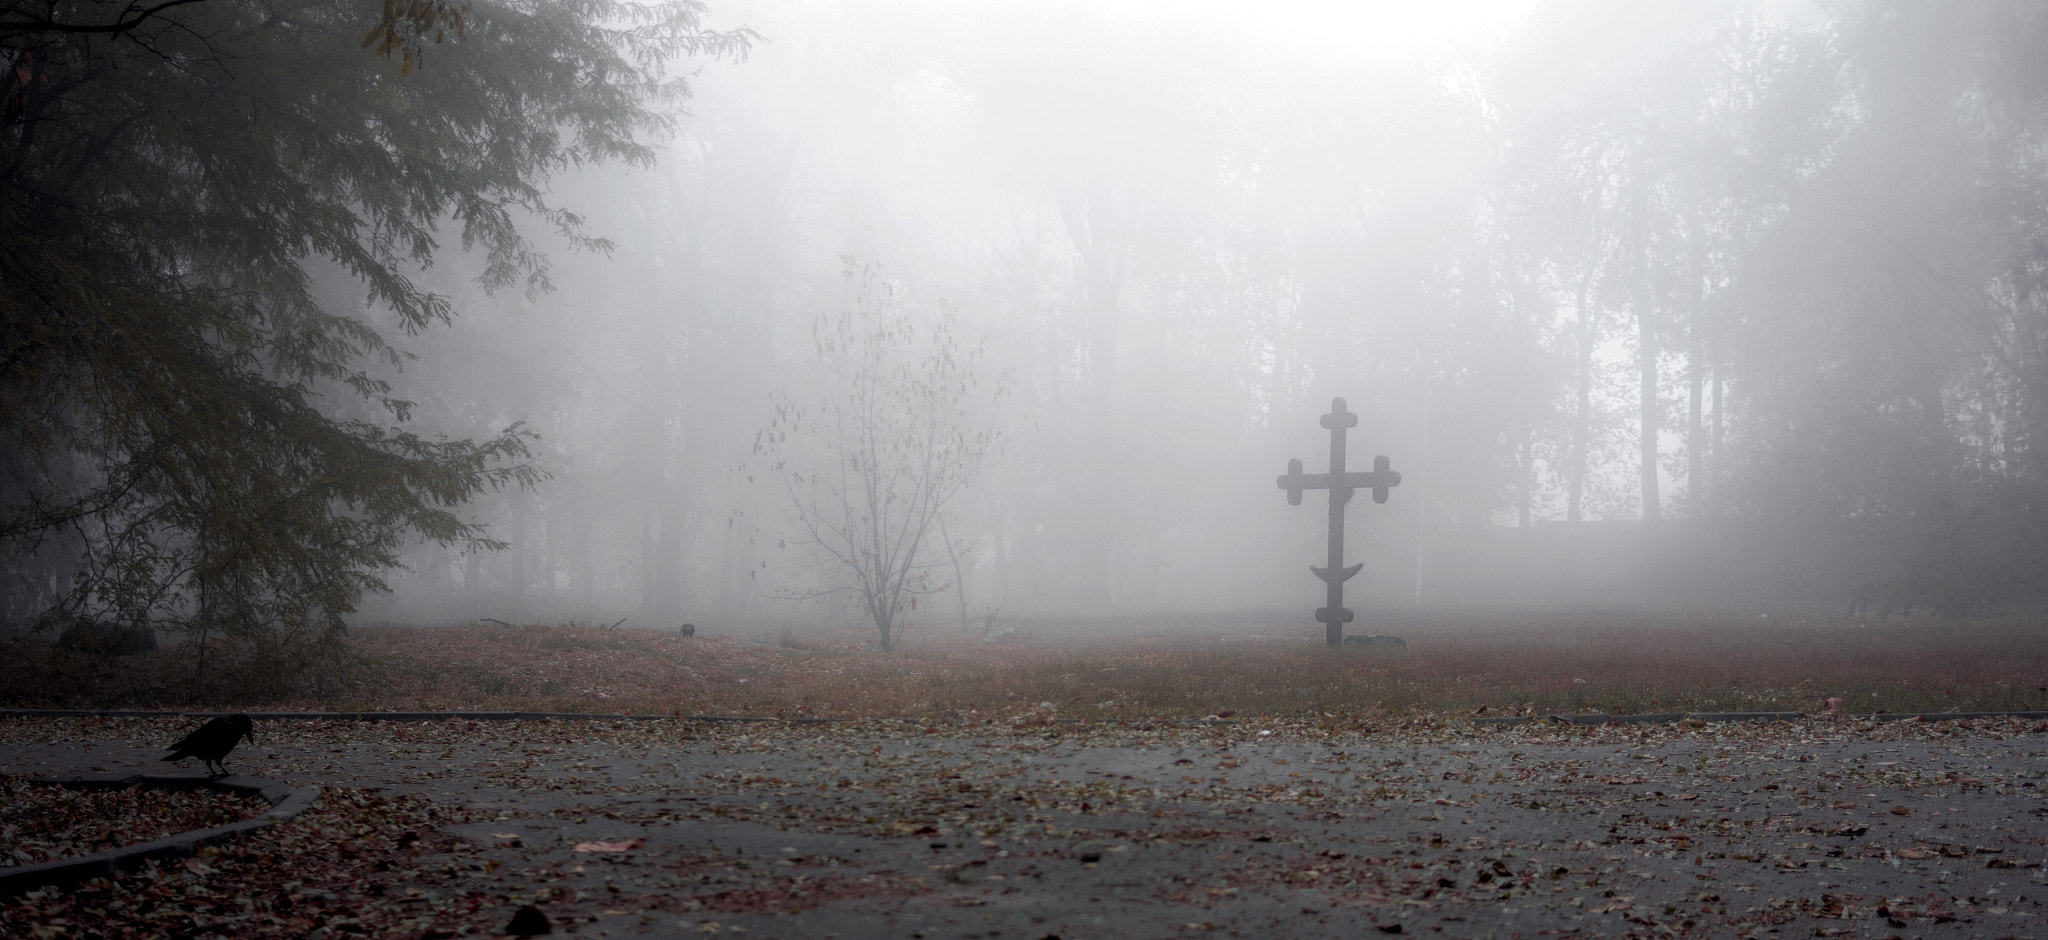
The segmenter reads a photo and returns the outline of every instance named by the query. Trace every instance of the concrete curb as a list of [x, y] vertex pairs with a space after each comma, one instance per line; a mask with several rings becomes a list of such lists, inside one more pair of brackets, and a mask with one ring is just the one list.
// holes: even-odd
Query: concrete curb
[[[461, 719], [480, 721], [683, 721], [720, 723], [833, 724], [871, 721], [921, 723], [914, 718], [787, 718], [744, 716], [457, 711], [393, 712], [246, 712], [257, 721], [303, 720], [312, 721], [442, 721]], [[1476, 726], [1510, 727], [1534, 721], [1592, 725], [1662, 723], [1696, 720], [1712, 723], [1759, 721], [1794, 721], [1819, 717], [1801, 712], [1744, 712], [1722, 713], [1686, 712], [1627, 715], [1591, 714], [1471, 719]], [[16, 717], [27, 718], [208, 718], [230, 714], [223, 712], [128, 710], [77, 710], [0, 708], [0, 718]], [[1840, 716], [1853, 720], [1886, 721], [1914, 720], [1935, 721], [2015, 717], [2032, 720], [2048, 719], [2048, 711], [2013, 711], [2009, 712], [1882, 713]], [[1224, 726], [1244, 723], [1245, 719], [1184, 719], [1106, 718], [1091, 720], [1058, 717], [1049, 723], [1055, 725], [1165, 725]]]
[[[1633, 715], [1613, 715], [1599, 714], [1496, 718], [1475, 718], [1474, 725], [1484, 726], [1510, 727], [1537, 721], [1590, 725], [1624, 723], [1670, 723], [1687, 720], [1717, 723], [1756, 721], [1792, 721], [1816, 719], [1822, 716], [1798, 712], [1739, 712], [1735, 713], [1668, 713]], [[2048, 711], [2009, 712], [1879, 713], [1839, 716], [1850, 720], [1865, 721], [1934, 721], [2015, 718], [2034, 720], [2048, 719]]]
[[241, 776], [214, 778], [185, 775], [110, 774], [80, 775], [62, 778], [30, 778], [28, 783], [75, 787], [118, 788], [140, 786], [151, 789], [205, 789], [260, 796], [272, 805], [269, 811], [235, 823], [182, 833], [150, 842], [110, 849], [88, 855], [25, 866], [0, 868], [0, 898], [47, 885], [64, 885], [99, 877], [112, 877], [120, 871], [140, 867], [145, 861], [189, 857], [201, 847], [223, 843], [291, 820], [316, 803], [321, 789], [315, 785], [294, 789], [280, 782]]
[[[356, 721], [441, 721], [459, 719], [486, 721], [531, 720], [687, 720], [743, 722], [770, 722], [784, 719], [757, 717], [691, 716], [523, 712], [443, 711], [395, 712], [247, 712], [251, 719], [261, 721], [295, 720]], [[204, 718], [230, 714], [210, 711], [35, 709], [0, 709], [0, 717]], [[835, 719], [799, 719], [785, 719], [793, 723], [823, 722]]]
[[[833, 724], [872, 721], [920, 723], [914, 718], [787, 718], [742, 716], [453, 711], [423, 712], [246, 712], [253, 721], [305, 720], [312, 721], [444, 721], [462, 719], [481, 721], [683, 721], [720, 723]], [[0, 718], [209, 718], [231, 714], [227, 712], [202, 712], [135, 710], [80, 710], [0, 708]], [[1165, 719], [1109, 718], [1086, 722], [1080, 719], [1061, 718], [1052, 720], [1056, 724], [1231, 725], [1242, 723], [1241, 719]]]

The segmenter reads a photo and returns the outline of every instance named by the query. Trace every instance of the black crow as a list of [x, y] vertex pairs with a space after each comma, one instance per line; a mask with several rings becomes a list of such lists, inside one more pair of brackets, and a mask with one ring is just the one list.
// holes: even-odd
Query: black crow
[[538, 908], [531, 905], [526, 905], [517, 909], [503, 932], [515, 936], [535, 936], [552, 934], [552, 925], [543, 913]]
[[160, 760], [172, 761], [194, 756], [200, 757], [215, 776], [224, 776], [228, 774], [221, 760], [245, 737], [253, 744], [252, 721], [246, 713], [227, 716], [214, 718], [172, 746], [171, 752]]

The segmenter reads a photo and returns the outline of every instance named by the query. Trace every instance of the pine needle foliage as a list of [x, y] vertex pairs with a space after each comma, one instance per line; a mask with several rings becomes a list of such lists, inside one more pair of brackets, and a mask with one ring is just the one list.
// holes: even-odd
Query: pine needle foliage
[[[273, 693], [341, 652], [345, 616], [415, 538], [492, 550], [503, 546], [459, 510], [482, 491], [537, 482], [522, 424], [482, 440], [433, 439], [408, 429], [412, 408], [372, 368], [405, 362], [402, 339], [379, 332], [373, 313], [410, 335], [450, 320], [452, 305], [416, 280], [452, 240], [481, 259], [485, 288], [547, 289], [548, 264], [519, 228], [536, 218], [585, 248], [609, 247], [546, 195], [551, 175], [596, 160], [647, 164], [688, 89], [674, 67], [686, 55], [743, 55], [751, 35], [703, 31], [697, 2], [647, 6], [603, 0], [351, 0], [192, 1], [156, 4], [0, 2], [0, 576], [0, 617], [46, 629], [89, 620], [149, 624], [238, 652], [229, 660], [199, 658], [199, 673], [227, 671], [246, 695]], [[362, 286], [361, 302], [342, 310], [315, 297], [313, 270], [344, 270]]]

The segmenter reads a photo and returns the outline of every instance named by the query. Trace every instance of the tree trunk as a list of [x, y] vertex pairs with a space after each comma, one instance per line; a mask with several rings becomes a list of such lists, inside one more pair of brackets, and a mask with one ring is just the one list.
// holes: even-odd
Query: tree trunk
[[[989, 521], [993, 546], [992, 568], [988, 594], [985, 600], [991, 607], [998, 609], [1009, 602], [1010, 559], [1007, 548], [1005, 517], [1001, 507], [993, 496], [993, 487], [984, 487], [982, 491]], [[988, 622], [985, 615], [984, 626]]]
[[[1716, 479], [1721, 479], [1724, 468], [1723, 463], [1723, 378], [1721, 370], [1716, 367], [1713, 372], [1712, 385], [1712, 409], [1711, 454], [1713, 462], [1711, 472]], [[1718, 502], [1721, 496], [1715, 492], [1714, 499]], [[1723, 507], [1718, 506], [1713, 507], [1718, 511]]]
[[643, 512], [638, 524], [638, 580], [640, 591], [639, 616], [645, 624], [654, 624], [657, 607], [653, 574], [655, 563], [655, 515], [650, 512]]
[[529, 570], [529, 512], [530, 490], [519, 488], [511, 492], [509, 534], [510, 550], [506, 553], [507, 587], [508, 619], [515, 624], [524, 624], [527, 616], [527, 582]]
[[869, 600], [869, 612], [878, 630], [881, 648], [885, 652], [893, 649], [895, 638], [893, 631], [895, 612], [895, 598], [876, 596]]
[[949, 557], [955, 576], [954, 587], [956, 596], [961, 632], [966, 634], [968, 626], [967, 602], [965, 596], [965, 583], [957, 551], [946, 528], [943, 516], [939, 516], [937, 520], [942, 538], [948, 550]]
[[653, 568], [644, 574], [653, 584], [654, 609], [651, 613], [655, 625], [669, 626], [678, 621], [681, 610], [681, 558], [686, 511], [681, 498], [672, 494], [663, 494], [658, 523], [659, 527]]
[[1694, 520], [1705, 518], [1704, 503], [1706, 497], [1704, 421], [1703, 417], [1705, 382], [1700, 344], [1696, 338], [1691, 341], [1688, 353], [1689, 406], [1687, 432], [1687, 479], [1686, 486], [1687, 515]]
[[1528, 597], [1530, 549], [1532, 532], [1533, 447], [1529, 432], [1525, 430], [1517, 449], [1519, 477], [1517, 506], [1516, 561], [1516, 592], [1518, 600], [1526, 601]]
[[1579, 283], [1575, 300], [1576, 358], [1577, 362], [1575, 408], [1568, 477], [1567, 521], [1574, 524], [1582, 522], [1585, 484], [1592, 426], [1592, 379], [1594, 346], [1597, 339], [1597, 331], [1589, 296], [1595, 269], [1590, 263]]
[[1087, 306], [1085, 383], [1083, 401], [1087, 439], [1081, 445], [1095, 471], [1088, 476], [1094, 483], [1084, 488], [1072, 504], [1080, 544], [1077, 598], [1084, 604], [1102, 605], [1110, 599], [1110, 564], [1117, 527], [1111, 523], [1121, 469], [1115, 465], [1113, 392], [1120, 312], [1119, 302], [1135, 227], [1135, 199], [1120, 211], [1108, 186], [1091, 184], [1080, 199], [1062, 200], [1062, 216], [1070, 239], [1080, 259], [1079, 277]]
[[1661, 516], [1661, 501], [1658, 466], [1658, 366], [1659, 352], [1654, 315], [1651, 308], [1646, 272], [1640, 270], [1634, 278], [1635, 310], [1638, 326], [1639, 432], [1640, 483], [1643, 521], [1647, 526], [1658, 522]]
[[1702, 433], [1704, 394], [1706, 297], [1705, 276], [1702, 260], [1704, 235], [1696, 215], [1692, 224], [1690, 282], [1694, 290], [1687, 333], [1688, 413], [1686, 436], [1687, 463], [1686, 480], [1686, 514], [1693, 520], [1702, 519], [1708, 485], [1705, 476], [1705, 441]]
[[[1423, 392], [1420, 441], [1415, 478], [1415, 501], [1417, 509], [1416, 539], [1412, 603], [1419, 608], [1423, 602], [1428, 542], [1429, 496], [1429, 473], [1431, 461], [1430, 438], [1431, 372], [1425, 372], [1423, 380]], [[1341, 626], [1333, 624], [1330, 628], [1333, 645], [1337, 643]]]
[[[747, 560], [742, 557], [743, 541], [740, 537], [737, 518], [732, 516], [724, 530], [722, 550], [720, 554], [720, 568], [718, 598], [717, 602], [719, 611], [726, 617], [741, 615], [745, 597], [751, 594], [737, 576], [744, 570], [748, 570]], [[736, 496], [729, 487], [729, 499], [736, 501]]]
[[595, 578], [591, 543], [592, 515], [588, 494], [577, 500], [578, 511], [574, 520], [569, 523], [573, 528], [572, 572], [579, 610], [586, 616], [594, 616], [595, 606]]
[[483, 555], [481, 550], [472, 547], [467, 549], [464, 568], [464, 582], [470, 596], [470, 614], [469, 619], [473, 622], [480, 621], [484, 614], [482, 606], [482, 587]]

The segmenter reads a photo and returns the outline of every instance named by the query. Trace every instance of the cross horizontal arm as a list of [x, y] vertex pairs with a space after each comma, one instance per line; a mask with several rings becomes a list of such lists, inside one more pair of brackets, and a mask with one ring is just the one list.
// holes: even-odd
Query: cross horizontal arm
[[1278, 487], [1286, 490], [1347, 488], [1356, 489], [1392, 487], [1401, 483], [1401, 473], [1388, 470], [1377, 470], [1368, 472], [1349, 472], [1341, 474], [1316, 474], [1290, 473], [1276, 479]]

